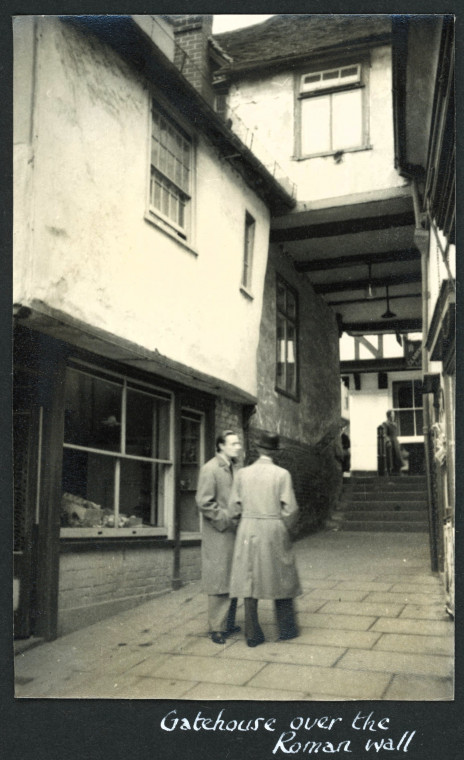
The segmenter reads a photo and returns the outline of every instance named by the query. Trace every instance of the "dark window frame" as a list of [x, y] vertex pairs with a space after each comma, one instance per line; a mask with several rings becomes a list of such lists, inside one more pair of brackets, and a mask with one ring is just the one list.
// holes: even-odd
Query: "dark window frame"
[[[275, 342], [276, 360], [275, 391], [299, 403], [299, 314], [298, 291], [294, 288], [278, 273], [276, 279], [275, 306], [276, 304], [276, 335]], [[288, 373], [287, 369], [288, 363], [288, 341], [287, 334], [289, 325], [293, 328], [295, 337], [293, 342], [294, 350], [294, 390], [288, 390]], [[278, 371], [279, 359], [279, 352], [281, 348], [278, 328], [279, 322], [279, 318], [284, 321], [285, 329], [285, 333], [284, 344], [285, 348], [284, 375], [284, 383], [285, 387], [279, 384]], [[295, 307], [295, 313], [293, 317], [289, 312], [287, 306], [288, 299], [287, 295], [289, 292], [293, 298]], [[279, 305], [279, 287], [285, 288], [285, 307], [282, 309]]]

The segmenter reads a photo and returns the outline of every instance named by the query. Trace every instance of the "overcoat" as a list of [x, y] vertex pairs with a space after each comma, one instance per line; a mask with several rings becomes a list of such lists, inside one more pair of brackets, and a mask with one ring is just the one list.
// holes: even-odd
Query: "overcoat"
[[239, 521], [235, 546], [229, 594], [234, 597], [252, 597], [258, 599], [278, 599], [291, 598], [302, 593], [297, 572], [293, 550], [288, 529], [297, 521], [298, 507], [295, 497], [290, 472], [276, 465], [268, 457], [260, 457], [255, 463], [240, 470], [236, 476], [228, 508], [233, 519]]
[[210, 460], [201, 468], [196, 496], [197, 507], [203, 515], [202, 540], [201, 552], [202, 556], [202, 583], [203, 591], [209, 595], [224, 594], [229, 592], [229, 584], [236, 530], [236, 526], [227, 510], [232, 487], [233, 479], [237, 470], [236, 464], [231, 469], [224, 457], [217, 455]]

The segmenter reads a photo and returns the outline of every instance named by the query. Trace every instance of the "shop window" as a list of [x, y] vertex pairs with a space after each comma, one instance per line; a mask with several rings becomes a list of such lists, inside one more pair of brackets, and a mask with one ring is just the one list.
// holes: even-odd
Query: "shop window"
[[300, 143], [298, 153], [299, 157], [307, 157], [317, 155], [324, 155], [367, 147], [367, 130], [365, 125], [364, 108], [365, 86], [363, 80], [363, 66], [359, 63], [351, 65], [305, 73], [299, 77], [298, 99]]
[[276, 286], [276, 390], [293, 398], [298, 399], [298, 312], [297, 293], [278, 275]]
[[64, 528], [113, 529], [136, 529], [159, 528], [166, 525], [167, 505], [172, 501], [171, 414], [172, 403], [170, 393], [116, 375], [70, 366], [66, 372], [64, 450], [63, 455], [61, 523]]
[[243, 268], [242, 275], [242, 287], [244, 288], [249, 292], [251, 291], [252, 279], [252, 271], [255, 229], [255, 219], [247, 212], [245, 216], [244, 243]]
[[189, 235], [190, 222], [193, 151], [192, 141], [180, 126], [154, 104], [152, 108], [151, 154], [150, 193], [150, 211], [168, 223], [177, 233], [180, 237], [187, 239]]
[[404, 437], [408, 436], [421, 437], [423, 433], [422, 384], [420, 380], [403, 381], [393, 382], [392, 386], [393, 394], [393, 406], [398, 427], [398, 435]]

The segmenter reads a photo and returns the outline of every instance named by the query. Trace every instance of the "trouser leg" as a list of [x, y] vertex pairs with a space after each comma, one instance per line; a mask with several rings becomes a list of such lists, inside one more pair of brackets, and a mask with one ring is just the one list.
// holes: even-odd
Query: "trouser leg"
[[230, 599], [230, 603], [226, 621], [226, 627], [221, 630], [228, 631], [232, 631], [235, 627], [235, 623], [237, 604], [237, 598]]
[[221, 632], [226, 630], [229, 611], [230, 611], [231, 601], [228, 594], [223, 594], [219, 595], [208, 595], [208, 621], [210, 631], [215, 632], [213, 631]]
[[258, 609], [258, 600], [253, 598], [244, 598], [245, 616], [245, 636], [248, 641], [264, 641], [264, 635], [259, 623], [257, 611]]
[[293, 638], [299, 635], [295, 620], [293, 601], [292, 597], [285, 599], [275, 599], [275, 609], [277, 621], [279, 629], [279, 637], [284, 639]]

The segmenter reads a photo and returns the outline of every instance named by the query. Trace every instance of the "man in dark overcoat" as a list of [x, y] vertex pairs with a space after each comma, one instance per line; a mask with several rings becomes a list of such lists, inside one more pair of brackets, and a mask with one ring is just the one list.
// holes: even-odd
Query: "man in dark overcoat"
[[236, 476], [229, 504], [230, 513], [233, 519], [239, 521], [235, 545], [230, 586], [230, 595], [244, 597], [245, 615], [245, 635], [248, 646], [254, 647], [264, 642], [264, 634], [259, 624], [257, 610], [259, 599], [274, 599], [280, 640], [288, 640], [299, 636], [294, 614], [293, 598], [302, 593], [296, 567], [289, 531], [295, 525], [298, 515], [298, 507], [295, 497], [290, 473], [285, 469], [274, 464], [273, 459], [279, 448], [279, 435], [262, 432], [256, 447], [260, 456], [255, 463], [240, 470]]
[[201, 468], [196, 497], [197, 506], [203, 516], [202, 527], [202, 581], [203, 589], [208, 596], [208, 619], [212, 642], [223, 645], [228, 635], [240, 631], [240, 627], [235, 625], [237, 598], [229, 598], [229, 586], [236, 527], [228, 512], [228, 504], [241, 447], [238, 436], [231, 430], [225, 430], [216, 440], [216, 455]]

